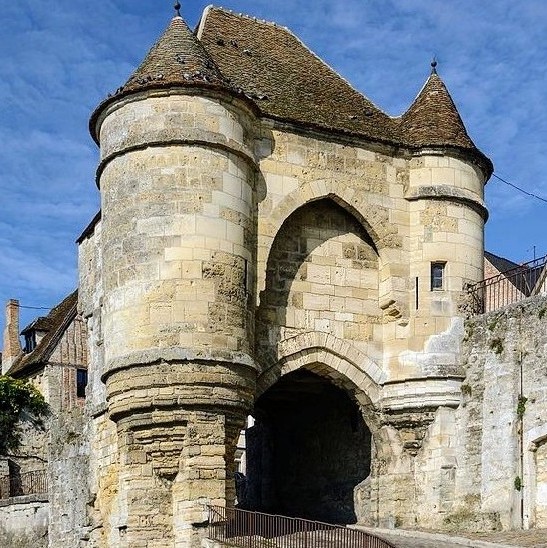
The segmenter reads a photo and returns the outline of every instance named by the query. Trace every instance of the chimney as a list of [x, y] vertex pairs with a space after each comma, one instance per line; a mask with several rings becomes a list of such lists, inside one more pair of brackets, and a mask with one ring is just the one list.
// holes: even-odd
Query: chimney
[[5, 374], [11, 367], [14, 362], [22, 353], [19, 336], [19, 301], [11, 298], [6, 305], [6, 320], [4, 332], [4, 344], [2, 354], [2, 374]]

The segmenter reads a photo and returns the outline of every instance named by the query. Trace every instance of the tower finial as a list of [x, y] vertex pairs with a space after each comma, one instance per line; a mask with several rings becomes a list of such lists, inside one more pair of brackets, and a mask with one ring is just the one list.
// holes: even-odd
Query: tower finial
[[436, 68], [438, 63], [435, 55], [433, 58], [431, 62], [431, 74], [437, 74], [437, 72]]
[[181, 10], [181, 5], [179, 1], [177, 0], [174, 5], [175, 12], [176, 12], [175, 16], [177, 17], [181, 17], [180, 8]]

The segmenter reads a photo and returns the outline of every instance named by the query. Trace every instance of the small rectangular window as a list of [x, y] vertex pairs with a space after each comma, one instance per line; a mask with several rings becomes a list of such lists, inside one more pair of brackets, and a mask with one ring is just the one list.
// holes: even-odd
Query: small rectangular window
[[441, 290], [445, 289], [445, 272], [446, 262], [432, 262], [431, 265], [431, 290]]
[[36, 347], [36, 335], [35, 331], [32, 330], [25, 333], [25, 352], [28, 353], [32, 352]]
[[77, 369], [77, 397], [85, 397], [85, 390], [87, 385], [88, 379], [88, 374], [87, 370], [83, 369]]

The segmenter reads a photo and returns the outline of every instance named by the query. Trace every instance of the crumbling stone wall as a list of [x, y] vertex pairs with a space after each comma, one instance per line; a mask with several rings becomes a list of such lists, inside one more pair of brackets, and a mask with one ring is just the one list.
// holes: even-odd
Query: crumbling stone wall
[[49, 507], [47, 495], [32, 495], [8, 500], [0, 500], [0, 545], [4, 548], [48, 548], [48, 515]]
[[446, 517], [447, 524], [480, 528], [486, 520], [491, 527], [547, 526], [544, 510], [547, 502], [545, 476], [544, 445], [547, 438], [547, 394], [545, 390], [547, 373], [547, 298], [534, 297], [500, 310], [466, 320], [463, 360], [466, 368], [466, 377], [462, 387], [463, 402], [457, 413], [458, 440], [456, 490], [459, 495], [459, 503], [455, 505], [453, 514]]
[[53, 548], [57, 546], [80, 546], [82, 541], [88, 540], [88, 506], [90, 499], [88, 484], [89, 462], [89, 452], [86, 419], [81, 408], [77, 407], [62, 414], [50, 426], [49, 461], [48, 469], [49, 483], [50, 516], [49, 523], [49, 546]]

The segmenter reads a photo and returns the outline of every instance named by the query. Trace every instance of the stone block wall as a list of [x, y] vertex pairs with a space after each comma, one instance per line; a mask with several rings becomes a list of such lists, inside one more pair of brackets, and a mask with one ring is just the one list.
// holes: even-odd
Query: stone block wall
[[464, 358], [466, 377], [462, 387], [463, 402], [457, 414], [458, 449], [457, 453], [456, 490], [460, 495], [459, 510], [454, 519], [469, 520], [473, 514], [487, 516], [489, 520], [505, 528], [518, 527], [546, 527], [545, 510], [547, 506], [545, 470], [545, 443], [547, 439], [547, 312], [547, 298], [535, 297], [503, 309], [467, 320], [465, 329]]
[[378, 256], [373, 243], [358, 222], [336, 203], [329, 200], [322, 200], [306, 206], [294, 213], [286, 222], [278, 234], [272, 248], [267, 267], [266, 287], [261, 297], [257, 330], [259, 362], [264, 366], [278, 361], [278, 349], [272, 342], [278, 342], [309, 332], [331, 333], [335, 338], [349, 340], [362, 352], [381, 360], [380, 345], [383, 313], [378, 304]]
[[[260, 160], [258, 222], [257, 294], [261, 305], [267, 292], [268, 262], [273, 256], [274, 242], [282, 226], [297, 209], [321, 199], [330, 199], [352, 215], [372, 242], [378, 256], [377, 306], [381, 309], [380, 326], [374, 329], [375, 354], [391, 381], [416, 376], [454, 373], [456, 354], [447, 344], [441, 352], [438, 344], [428, 345], [436, 335], [452, 330], [452, 320], [458, 314], [456, 305], [465, 283], [483, 279], [483, 228], [486, 212], [483, 202], [483, 173], [461, 159], [429, 151], [415, 157], [394, 157], [370, 145], [326, 139], [319, 135], [305, 135], [264, 122], [254, 147]], [[431, 262], [446, 262], [444, 286], [438, 291], [431, 291]]]
[[[465, 282], [482, 279], [483, 174], [461, 159], [429, 151], [413, 157], [408, 150], [397, 156], [387, 147], [295, 128], [270, 120], [261, 120], [235, 99], [210, 90], [206, 96], [157, 90], [127, 97], [104, 108], [97, 122], [102, 149], [98, 177], [102, 198], [102, 220], [81, 244], [81, 309], [89, 329], [90, 388], [87, 412], [90, 420], [90, 495], [96, 495], [87, 512], [97, 526], [91, 534], [95, 542], [121, 546], [147, 541], [151, 547], [161, 531], [170, 544], [187, 547], [195, 544], [206, 500], [232, 504], [234, 456], [239, 431], [255, 398], [288, 372], [305, 367], [341, 386], [358, 402], [373, 437], [370, 479], [360, 478], [363, 507], [356, 513], [385, 524], [438, 523], [428, 516], [451, 511], [458, 490], [453, 450], [443, 446], [455, 441], [462, 369], [459, 356], [463, 327], [456, 306]], [[431, 290], [431, 262], [446, 261], [445, 279], [438, 291]], [[433, 491], [417, 492], [419, 482], [427, 482]], [[427, 508], [417, 517], [416, 502]]]
[[252, 311], [247, 309], [247, 297], [251, 294], [254, 276], [253, 246], [254, 238], [253, 154], [249, 148], [250, 122], [243, 110], [202, 97], [160, 96], [141, 101], [131, 101], [106, 113], [100, 129], [102, 165], [100, 183], [103, 199], [102, 245], [105, 290], [104, 301], [105, 358], [107, 365], [126, 355], [161, 348], [202, 348], [249, 352], [252, 333]]
[[14, 499], [0, 500], [0, 545], [4, 548], [48, 548], [48, 521], [49, 505], [47, 496], [41, 495], [33, 495]]

